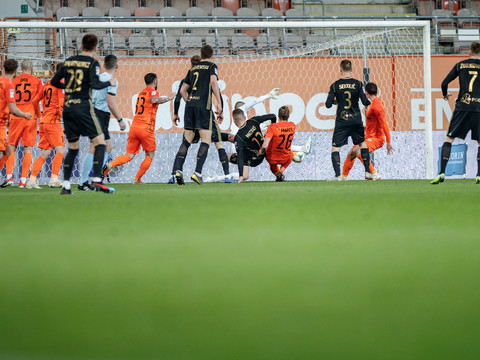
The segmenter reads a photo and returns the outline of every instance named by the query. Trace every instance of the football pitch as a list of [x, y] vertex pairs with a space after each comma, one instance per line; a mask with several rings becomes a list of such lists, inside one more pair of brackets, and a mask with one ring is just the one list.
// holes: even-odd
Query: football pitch
[[23, 190], [16, 188], [0, 189], [2, 209], [0, 251], [0, 359], [170, 359], [174, 360], [251, 359], [480, 359], [480, 228], [479, 213], [480, 187], [471, 180], [447, 180], [443, 185], [431, 186], [428, 181], [389, 181], [305, 182], [186, 185], [116, 185], [116, 195], [75, 191], [74, 196], [59, 196], [59, 189]]

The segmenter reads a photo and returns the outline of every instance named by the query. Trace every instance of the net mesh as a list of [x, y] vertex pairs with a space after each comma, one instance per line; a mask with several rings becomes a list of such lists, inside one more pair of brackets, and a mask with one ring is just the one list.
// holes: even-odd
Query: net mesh
[[[423, 90], [424, 70], [422, 29], [413, 27], [366, 29], [357, 28], [329, 29], [307, 28], [290, 30], [286, 21], [285, 28], [231, 29], [202, 28], [187, 34], [187, 29], [164, 30], [152, 29], [138, 31], [124, 30], [96, 31], [101, 41], [98, 59], [111, 52], [119, 56], [119, 69], [116, 76], [120, 84], [116, 102], [124, 119], [131, 125], [137, 95], [144, 87], [143, 78], [146, 73], [155, 72], [159, 78], [158, 90], [162, 96], [176, 93], [179, 83], [190, 67], [190, 56], [199, 54], [199, 48], [206, 43], [211, 44], [216, 50], [215, 60], [219, 69], [219, 83], [224, 103], [224, 120], [220, 127], [223, 132], [233, 131], [231, 111], [235, 103], [263, 95], [278, 87], [281, 91], [277, 99], [268, 100], [255, 106], [249, 111], [248, 116], [276, 113], [281, 106], [289, 105], [292, 111], [290, 120], [298, 126], [293, 144], [300, 145], [312, 136], [312, 152], [299, 164], [292, 164], [286, 172], [286, 178], [296, 180], [325, 179], [333, 175], [330, 159], [331, 139], [335, 116], [335, 107], [328, 109], [324, 105], [330, 84], [339, 78], [339, 63], [344, 57], [352, 60], [354, 78], [377, 83], [386, 111], [394, 146], [397, 150], [394, 156], [387, 156], [384, 148], [375, 151], [375, 164], [383, 178], [425, 178], [425, 136], [423, 130], [424, 95]], [[172, 125], [173, 102], [159, 105], [156, 121], [157, 153], [150, 169], [144, 177], [145, 181], [162, 182], [168, 179], [176, 152], [181, 142], [184, 103], [182, 99], [179, 113], [181, 119], [179, 127]], [[9, 51], [4, 45], [1, 56], [22, 60], [28, 58], [34, 60], [39, 77], [46, 81], [52, 74], [53, 64], [77, 53], [82, 34], [82, 29], [68, 29], [57, 34], [59, 51], [46, 51], [35, 54]], [[125, 152], [128, 128], [122, 133], [113, 118], [110, 124], [113, 146], [111, 159]], [[117, 182], [131, 182], [145, 156], [141, 153], [113, 178]], [[215, 147], [211, 146], [203, 175], [210, 176], [223, 174]], [[263, 164], [251, 171], [253, 180], [269, 180], [273, 178], [267, 165]], [[185, 164], [186, 173], [193, 171], [197, 148], [192, 146]], [[39, 177], [40, 183], [47, 183], [52, 162], [48, 159]], [[351, 172], [351, 178], [362, 178], [364, 166], [356, 165]], [[81, 141], [80, 163], [88, 147], [86, 139]], [[18, 174], [21, 157], [20, 150], [14, 173]], [[345, 146], [340, 153], [343, 160], [350, 146]], [[233, 146], [226, 144], [227, 152], [234, 152]], [[74, 182], [79, 172], [78, 163], [74, 173]], [[34, 159], [40, 152], [35, 149]], [[232, 172], [237, 170], [230, 164]]]

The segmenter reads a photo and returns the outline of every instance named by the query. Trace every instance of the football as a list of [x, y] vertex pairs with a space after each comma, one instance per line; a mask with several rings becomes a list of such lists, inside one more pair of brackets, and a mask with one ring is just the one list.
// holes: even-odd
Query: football
[[295, 163], [299, 163], [302, 162], [302, 161], [304, 157], [304, 152], [293, 152], [293, 160]]

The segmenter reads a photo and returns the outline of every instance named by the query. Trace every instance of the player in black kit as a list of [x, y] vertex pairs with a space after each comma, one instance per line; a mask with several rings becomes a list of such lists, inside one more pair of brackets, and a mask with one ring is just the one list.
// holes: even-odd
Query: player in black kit
[[335, 102], [337, 105], [335, 128], [333, 133], [331, 158], [336, 177], [331, 180], [341, 181], [342, 179], [340, 172], [340, 148], [348, 142], [348, 137], [351, 137], [354, 145], [359, 145], [361, 151], [361, 155], [365, 168], [365, 178], [370, 180], [369, 165], [370, 160], [368, 148], [365, 141], [365, 133], [358, 101], [361, 100], [364, 106], [370, 105], [370, 101], [367, 98], [364, 91], [362, 82], [351, 77], [352, 64], [350, 60], [341, 60], [340, 67], [341, 78], [331, 85], [325, 105], [330, 109]]
[[[65, 132], [68, 143], [68, 150], [64, 162], [64, 179], [61, 194], [71, 194], [70, 178], [73, 170], [74, 161], [79, 151], [79, 136], [88, 136], [95, 147], [94, 158], [94, 176], [92, 185], [95, 191], [101, 191], [107, 193], [112, 193], [116, 191], [102, 184], [102, 168], [106, 145], [102, 127], [97, 118], [94, 111], [94, 106], [91, 100], [91, 89], [104, 89], [109, 86], [115, 86], [117, 82], [114, 78], [107, 82], [99, 81], [100, 65], [93, 57], [97, 50], [98, 38], [93, 34], [86, 34], [82, 39], [82, 51], [79, 55], [71, 57], [65, 61], [64, 66], [60, 68], [51, 80], [51, 84], [58, 88], [65, 88], [65, 98], [63, 114]], [[64, 78], [64, 85], [60, 82]]]
[[[216, 125], [214, 115], [212, 108], [212, 92], [217, 100], [216, 111], [218, 115], [222, 114], [222, 110], [221, 99], [217, 82], [218, 78], [218, 70], [216, 64], [208, 60], [213, 57], [213, 49], [210, 45], [206, 45], [201, 48], [201, 61], [194, 65], [189, 71], [180, 90], [182, 97], [186, 103], [185, 110], [184, 129], [185, 129], [182, 143], [176, 156], [174, 166], [177, 183], [180, 185], [184, 185], [183, 172], [183, 166], [189, 147], [194, 139], [195, 129], [200, 133], [201, 142], [197, 156], [197, 162], [195, 171], [190, 178], [199, 184], [203, 184], [202, 174], [202, 169], [207, 156], [212, 137], [212, 129]], [[223, 121], [223, 117], [219, 116], [218, 122]]]
[[471, 44], [469, 53], [470, 55], [469, 59], [457, 63], [443, 81], [441, 86], [444, 99], [448, 101], [451, 96], [448, 92], [448, 84], [458, 77], [460, 85], [459, 93], [456, 101], [454, 110], [443, 146], [441, 152], [441, 165], [437, 176], [430, 184], [438, 184], [444, 181], [445, 177], [445, 171], [450, 155], [452, 143], [456, 137], [464, 139], [469, 131], [471, 131], [471, 140], [477, 140], [479, 146], [477, 154], [477, 169], [476, 184], [480, 184], [480, 82], [479, 78], [480, 70], [480, 42], [476, 41]]
[[267, 121], [276, 122], [276, 118], [275, 114], [270, 114], [254, 117], [246, 120], [245, 113], [240, 109], [235, 109], [232, 114], [234, 123], [239, 129], [235, 136], [228, 134], [222, 134], [222, 138], [227, 138], [235, 144], [237, 154], [228, 154], [229, 160], [232, 164], [237, 164], [239, 172], [239, 178], [238, 183], [241, 183], [249, 178], [249, 167], [257, 167], [263, 160], [266, 155], [260, 155], [260, 150], [262, 147], [264, 140], [262, 132], [260, 128], [260, 124]]

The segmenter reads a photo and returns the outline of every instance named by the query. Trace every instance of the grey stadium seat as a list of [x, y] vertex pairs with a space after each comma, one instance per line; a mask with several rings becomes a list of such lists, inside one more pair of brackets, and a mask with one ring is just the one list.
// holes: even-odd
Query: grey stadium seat
[[128, 40], [129, 44], [130, 54], [137, 55], [153, 55], [154, 50], [151, 41], [151, 37], [140, 34], [131, 34]]

